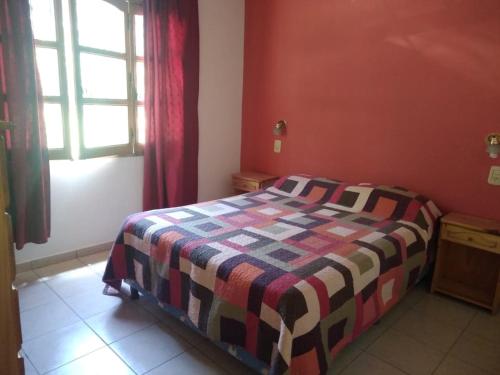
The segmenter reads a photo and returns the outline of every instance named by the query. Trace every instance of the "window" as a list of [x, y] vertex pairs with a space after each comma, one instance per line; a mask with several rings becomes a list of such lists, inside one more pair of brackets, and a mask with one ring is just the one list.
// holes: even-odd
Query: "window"
[[68, 99], [68, 93], [66, 77], [66, 72], [64, 38], [61, 22], [55, 22], [62, 19], [62, 10], [60, 0], [32, 0], [31, 3], [33, 32], [35, 40], [35, 49], [38, 68], [42, 88], [47, 140], [50, 157], [54, 159], [65, 159], [70, 157], [71, 153], [70, 145]]
[[37, 60], [44, 99], [44, 109], [49, 149], [52, 158], [67, 158], [71, 155], [75, 157], [86, 158], [115, 155], [130, 155], [140, 153], [144, 139], [144, 105], [143, 20], [141, 3], [137, 1], [115, 0], [31, 0], [33, 29], [35, 38]]

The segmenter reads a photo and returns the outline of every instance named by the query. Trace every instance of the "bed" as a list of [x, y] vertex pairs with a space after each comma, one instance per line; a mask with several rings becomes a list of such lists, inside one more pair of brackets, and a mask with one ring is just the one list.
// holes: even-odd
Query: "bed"
[[129, 216], [125, 221], [113, 246], [103, 279], [108, 285], [118, 289], [124, 280], [145, 295], [154, 298], [159, 305], [260, 372], [274, 374], [324, 374], [340, 351], [389, 311], [424, 274], [432, 258], [431, 245], [437, 219], [441, 214], [432, 201], [402, 188], [367, 184], [353, 184], [301, 175], [284, 177], [265, 190], [187, 206], [143, 212]]

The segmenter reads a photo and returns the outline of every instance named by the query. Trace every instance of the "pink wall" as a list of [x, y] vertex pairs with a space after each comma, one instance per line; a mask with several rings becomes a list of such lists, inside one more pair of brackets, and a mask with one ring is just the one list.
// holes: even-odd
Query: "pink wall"
[[[487, 184], [489, 167], [500, 162], [489, 158], [485, 150], [484, 138], [488, 132], [500, 131], [500, 2], [485, 0], [391, 0], [379, 1], [357, 0], [249, 0], [246, 6], [243, 113], [241, 168], [278, 174], [307, 173], [353, 182], [370, 182], [403, 186], [429, 196], [445, 211], [451, 210], [500, 219], [500, 188]], [[274, 154], [272, 126], [278, 119], [286, 119], [289, 124], [281, 154]]]

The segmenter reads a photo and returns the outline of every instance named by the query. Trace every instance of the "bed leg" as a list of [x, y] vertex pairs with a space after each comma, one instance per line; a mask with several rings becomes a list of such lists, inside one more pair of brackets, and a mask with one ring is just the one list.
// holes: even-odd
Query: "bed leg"
[[131, 300], [135, 300], [139, 299], [139, 291], [135, 288], [132, 286], [130, 286], [130, 298]]

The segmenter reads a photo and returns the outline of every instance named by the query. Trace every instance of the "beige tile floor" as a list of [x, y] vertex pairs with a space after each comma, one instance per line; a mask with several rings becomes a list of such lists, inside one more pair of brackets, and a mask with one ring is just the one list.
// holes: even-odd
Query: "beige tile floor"
[[[106, 296], [102, 294], [103, 285], [100, 279], [104, 270], [107, 254], [100, 253], [19, 274], [16, 282], [19, 292], [26, 374], [176, 374], [254, 374], [251, 370], [168, 315], [158, 307], [144, 300], [130, 301], [125, 288], [120, 296]], [[397, 307], [340, 354], [329, 374], [354, 375], [358, 374], [383, 375], [413, 374], [462, 375], [500, 374], [500, 314], [495, 317], [480, 309], [442, 296], [428, 294], [424, 286], [419, 286], [412, 291]]]

